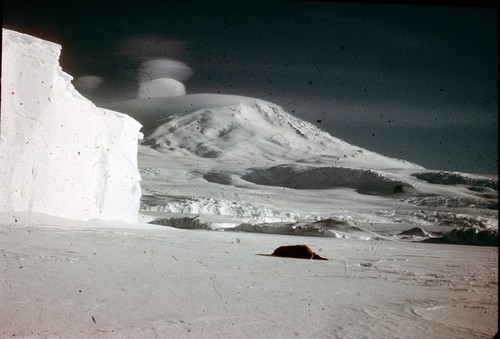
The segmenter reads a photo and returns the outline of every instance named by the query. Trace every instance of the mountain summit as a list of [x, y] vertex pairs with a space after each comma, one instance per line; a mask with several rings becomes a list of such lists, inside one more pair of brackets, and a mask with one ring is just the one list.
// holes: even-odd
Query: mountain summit
[[[208, 94], [197, 94], [171, 98], [161, 98], [156, 104], [162, 109], [155, 111], [157, 128], [146, 136], [144, 143], [164, 153], [180, 150], [186, 154], [204, 158], [213, 158], [220, 162], [227, 160], [247, 161], [256, 164], [278, 164], [296, 162], [314, 165], [343, 166], [370, 169], [399, 168], [423, 168], [415, 164], [402, 160], [390, 158], [347, 143], [332, 136], [314, 125], [293, 116], [277, 105], [263, 100], [248, 97]], [[142, 110], [144, 120], [151, 119], [151, 114], [147, 119]]]

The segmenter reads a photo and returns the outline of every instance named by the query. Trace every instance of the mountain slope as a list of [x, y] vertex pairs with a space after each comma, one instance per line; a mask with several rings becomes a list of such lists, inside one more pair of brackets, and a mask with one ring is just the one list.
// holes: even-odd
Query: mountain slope
[[235, 96], [205, 95], [189, 95], [171, 100], [163, 100], [163, 112], [170, 112], [163, 123], [150, 134], [146, 136], [145, 143], [163, 152], [182, 150], [187, 154], [205, 158], [213, 158], [220, 162], [231, 160], [245, 161], [254, 164], [307, 163], [317, 165], [342, 166], [370, 169], [399, 168], [423, 168], [406, 161], [387, 157], [349, 144], [328, 134], [312, 124], [290, 115], [279, 106], [262, 100]]
[[259, 99], [237, 96], [197, 94], [168, 98], [143, 99], [120, 103], [122, 109], [151, 128], [139, 150], [139, 161], [143, 182], [142, 212], [168, 218], [169, 224], [179, 216], [183, 222], [191, 223], [185, 216], [198, 217], [191, 222], [202, 225], [210, 224], [217, 228], [237, 225], [243, 222], [272, 222], [271, 228], [276, 227], [276, 222], [291, 222], [327, 218], [375, 230], [387, 229], [403, 231], [417, 225], [432, 231], [474, 225], [485, 227], [496, 227], [495, 203], [497, 178], [485, 178], [489, 187], [478, 187], [477, 180], [466, 180], [470, 175], [458, 173], [464, 184], [433, 183], [426, 178], [430, 175], [433, 179], [437, 173], [406, 161], [387, 157], [349, 144], [332, 136], [313, 125], [292, 116], [276, 105]]

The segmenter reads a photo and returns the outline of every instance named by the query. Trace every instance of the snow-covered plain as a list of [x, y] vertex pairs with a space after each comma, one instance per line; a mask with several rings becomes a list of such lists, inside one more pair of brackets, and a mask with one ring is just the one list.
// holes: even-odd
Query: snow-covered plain
[[[105, 108], [127, 113], [144, 125], [145, 141], [139, 148], [138, 160], [142, 191], [140, 222], [78, 221], [26, 211], [0, 212], [0, 303], [0, 337], [207, 337], [274, 338], [278, 337], [383, 338], [490, 338], [498, 331], [498, 247], [453, 245], [421, 242], [426, 240], [498, 245], [498, 176], [428, 170], [403, 160], [389, 158], [346, 143], [287, 113], [282, 107], [254, 98], [208, 94], [196, 94], [146, 99], [139, 92], [138, 99], [114, 103]], [[272, 251], [280, 245], [306, 244], [329, 261], [300, 260], [258, 256]]]
[[[408, 243], [400, 241], [343, 239], [177, 229], [143, 224], [121, 224], [106, 222], [81, 222], [28, 213], [12, 215], [10, 221], [3, 213], [0, 231], [0, 268], [1, 279], [0, 337], [8, 337], [195, 338], [436, 338], [492, 338], [497, 331], [498, 251], [493, 247]], [[279, 245], [305, 243], [329, 261], [276, 258], [255, 255], [270, 252]]]

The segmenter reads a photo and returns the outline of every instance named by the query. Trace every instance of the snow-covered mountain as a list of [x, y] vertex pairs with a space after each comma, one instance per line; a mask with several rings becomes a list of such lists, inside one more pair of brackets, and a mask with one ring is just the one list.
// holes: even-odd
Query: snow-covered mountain
[[[487, 177], [461, 173], [447, 174], [462, 178], [460, 182], [446, 180], [446, 172], [430, 170], [404, 160], [387, 157], [347, 143], [288, 113], [280, 106], [259, 99], [232, 95], [193, 94], [166, 98], [139, 99], [116, 103], [109, 107], [126, 112], [144, 124], [146, 136], [138, 154], [143, 181], [142, 210], [167, 216], [171, 224], [176, 223], [172, 217], [199, 216], [204, 223], [198, 219], [191, 221], [197, 225], [217, 227], [235, 226], [242, 222], [254, 224], [265, 222], [300, 222], [325, 218], [373, 228], [377, 225], [390, 224], [396, 228], [411, 225], [430, 227], [441, 225], [455, 227], [476, 225], [484, 227], [498, 224], [493, 208], [497, 205], [497, 177]], [[274, 225], [252, 228], [263, 230]], [[424, 205], [429, 211], [421, 211]]]
[[[202, 94], [204, 95], [189, 95], [177, 98], [176, 103], [179, 107], [183, 99], [184, 107], [180, 109], [181, 113], [170, 116], [166, 122], [156, 128], [146, 139], [146, 143], [163, 152], [171, 150], [182, 150], [199, 157], [216, 159], [220, 161], [243, 160], [254, 163], [263, 164], [274, 163], [278, 164], [299, 162], [312, 164], [376, 169], [385, 168], [422, 168], [402, 160], [388, 158], [352, 145], [332, 136], [312, 124], [292, 116], [279, 106], [262, 100], [242, 97]], [[193, 112], [189, 107], [202, 107]], [[203, 108], [203, 102], [212, 103]], [[169, 107], [166, 100], [163, 107]]]

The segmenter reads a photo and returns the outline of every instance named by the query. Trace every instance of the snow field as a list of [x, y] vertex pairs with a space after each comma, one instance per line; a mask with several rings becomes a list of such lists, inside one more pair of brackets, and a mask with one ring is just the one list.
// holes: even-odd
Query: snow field
[[[116, 338], [123, 337], [146, 338], [153, 336], [196, 337], [239, 337], [246, 338], [303, 337], [410, 338], [423, 337], [490, 338], [497, 330], [497, 300], [498, 294], [497, 249], [453, 245], [411, 244], [400, 242], [349, 240], [193, 230], [182, 230], [145, 224], [81, 223], [41, 216], [16, 216], [17, 223], [12, 221], [13, 216], [2, 213], [0, 228], [0, 263], [2, 268], [0, 321], [1, 335], [5, 337], [91, 337]], [[279, 245], [305, 243], [329, 261], [316, 261], [256, 256], [259, 253], [270, 253]]]

